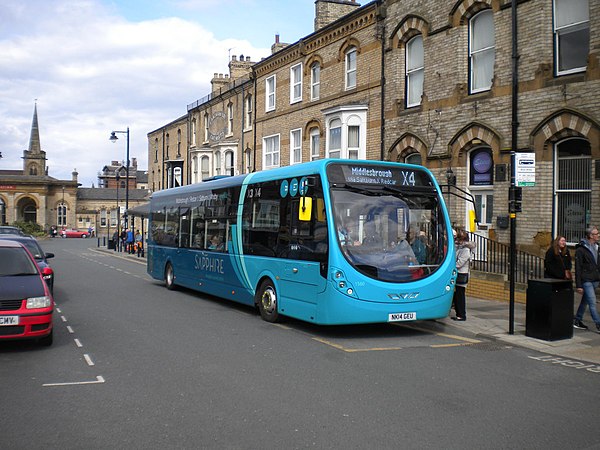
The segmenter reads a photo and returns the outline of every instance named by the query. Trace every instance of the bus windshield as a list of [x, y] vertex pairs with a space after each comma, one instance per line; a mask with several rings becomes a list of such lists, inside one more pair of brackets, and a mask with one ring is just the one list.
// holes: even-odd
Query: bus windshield
[[375, 279], [388, 282], [405, 282], [423, 278], [434, 272], [444, 260], [448, 243], [446, 226], [439, 198], [434, 189], [407, 189], [382, 185], [378, 186], [365, 186], [342, 184], [332, 186], [331, 195], [339, 245], [347, 261], [363, 274]]

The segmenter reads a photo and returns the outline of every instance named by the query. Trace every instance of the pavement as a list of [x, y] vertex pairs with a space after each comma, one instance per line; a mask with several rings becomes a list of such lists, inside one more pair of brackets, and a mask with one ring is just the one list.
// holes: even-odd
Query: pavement
[[[467, 307], [467, 320], [463, 322], [454, 321], [449, 317], [436, 321], [439, 324], [443, 324], [444, 328], [451, 329], [453, 333], [466, 335], [475, 338], [486, 338], [512, 346], [516, 346], [533, 350], [557, 357], [553, 362], [567, 364], [583, 361], [600, 365], [600, 336], [587, 309], [582, 321], [590, 328], [586, 330], [573, 329], [573, 336], [569, 338], [549, 341], [526, 336], [526, 304], [514, 302], [514, 313], [513, 334], [509, 333], [510, 329], [510, 320], [509, 303], [505, 301], [486, 300], [468, 296], [466, 301]], [[99, 246], [96, 250], [113, 254], [114, 256], [134, 260], [145, 263], [145, 259], [122, 252], [117, 252]], [[581, 300], [581, 295], [574, 293], [574, 314]]]

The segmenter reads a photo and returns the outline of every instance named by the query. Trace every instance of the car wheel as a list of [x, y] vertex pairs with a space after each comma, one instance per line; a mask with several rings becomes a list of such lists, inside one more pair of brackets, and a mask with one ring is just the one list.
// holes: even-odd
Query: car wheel
[[83, 234], [81, 237], [85, 239], [86, 238], [89, 236], [87, 234]]
[[279, 321], [278, 305], [277, 292], [271, 280], [264, 280], [261, 284], [257, 294], [257, 303], [262, 319], [270, 323], [274, 323]]
[[52, 330], [49, 335], [46, 336], [39, 339], [38, 341], [39, 345], [47, 347], [51, 346], [53, 342], [53, 330]]
[[170, 263], [166, 265], [164, 278], [166, 287], [170, 290], [174, 290], [176, 288], [174, 283], [175, 277], [174, 271], [172, 266]]

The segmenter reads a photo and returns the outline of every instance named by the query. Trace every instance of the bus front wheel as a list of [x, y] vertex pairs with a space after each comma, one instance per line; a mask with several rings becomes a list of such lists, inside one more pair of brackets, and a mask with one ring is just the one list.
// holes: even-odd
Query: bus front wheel
[[174, 281], [175, 277], [173, 268], [171, 264], [166, 265], [164, 278], [166, 287], [170, 290], [174, 290], [175, 286]]
[[270, 280], [266, 280], [261, 283], [258, 293], [258, 306], [262, 319], [268, 322], [274, 323], [279, 320], [277, 293], [275, 288]]

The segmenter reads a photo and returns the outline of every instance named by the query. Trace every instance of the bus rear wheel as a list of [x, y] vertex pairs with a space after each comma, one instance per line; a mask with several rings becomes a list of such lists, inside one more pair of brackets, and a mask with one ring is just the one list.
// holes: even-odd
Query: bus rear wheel
[[173, 268], [171, 264], [170, 263], [166, 265], [164, 277], [165, 282], [165, 286], [170, 290], [174, 290], [175, 286], [174, 282], [175, 276]]
[[277, 293], [275, 288], [270, 280], [266, 280], [261, 283], [258, 293], [257, 302], [262, 319], [273, 324], [279, 320], [278, 306]]

